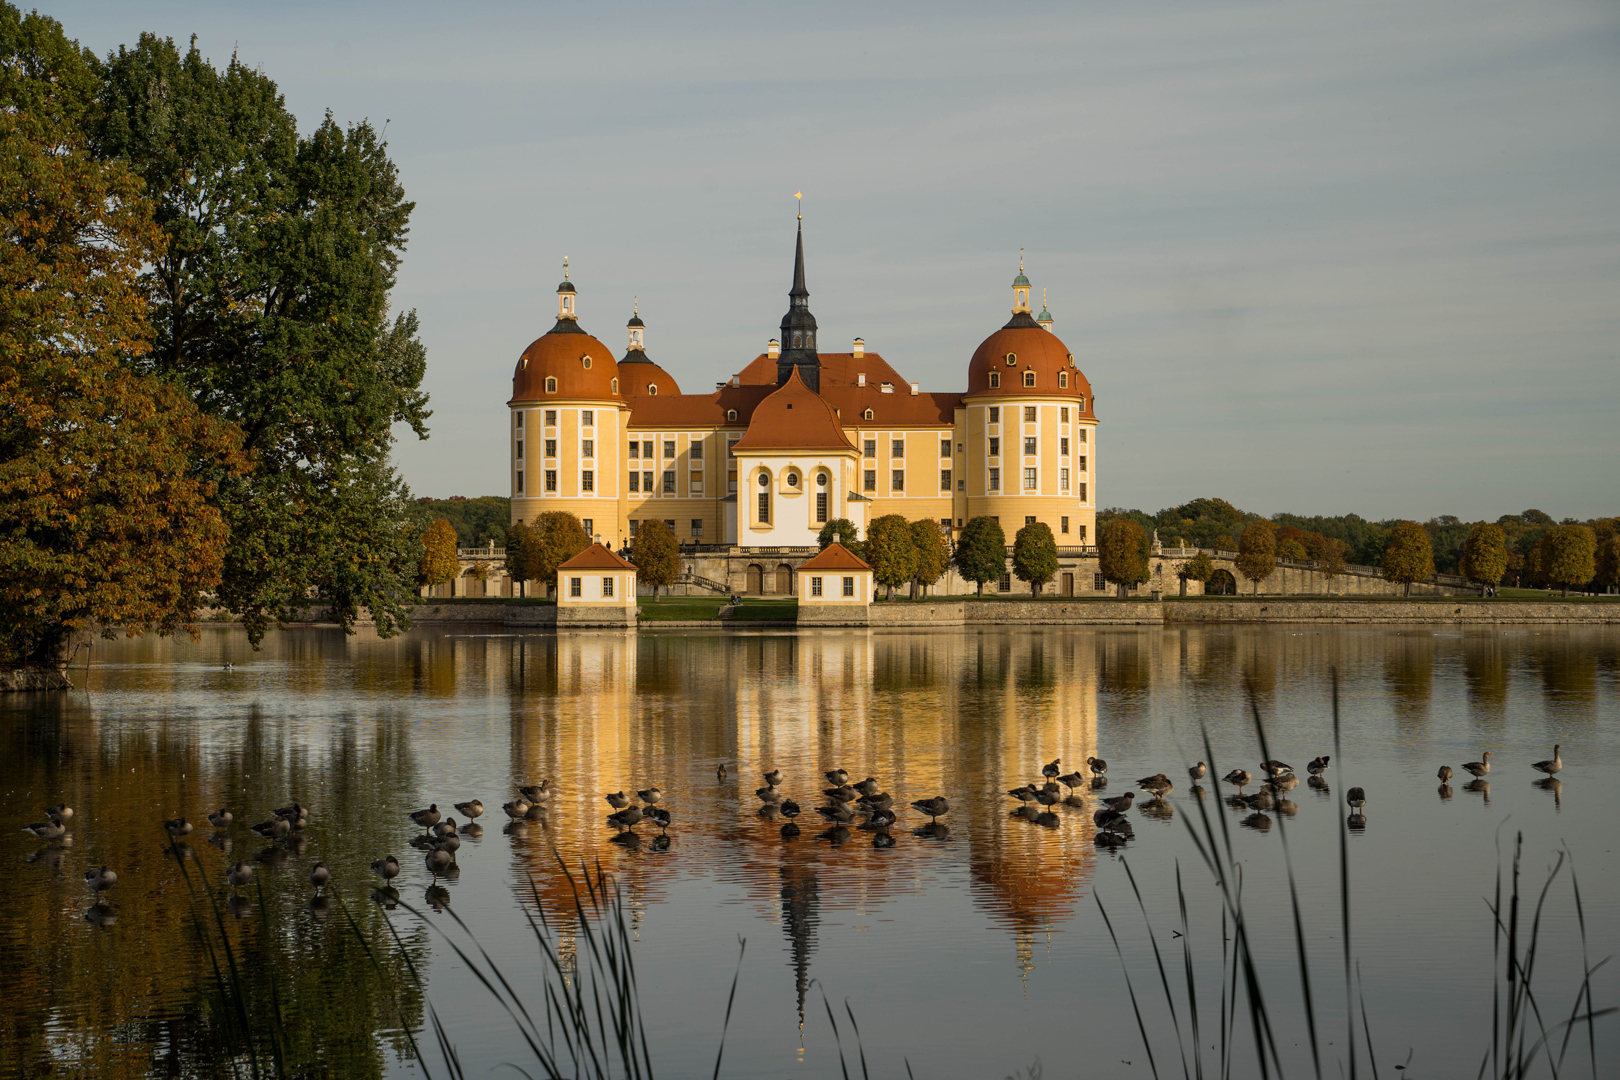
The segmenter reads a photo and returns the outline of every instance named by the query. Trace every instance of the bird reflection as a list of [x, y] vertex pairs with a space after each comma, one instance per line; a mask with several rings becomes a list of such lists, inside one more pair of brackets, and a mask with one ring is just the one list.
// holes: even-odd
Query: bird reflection
[[1035, 824], [1045, 827], [1051, 828], [1055, 828], [1059, 826], [1060, 820], [1057, 814], [1051, 811], [1044, 811], [1037, 814], [1033, 820]]
[[41, 863], [52, 869], [60, 869], [64, 862], [67, 854], [67, 850], [55, 845], [42, 848], [28, 855], [25, 860], [29, 863]]
[[836, 824], [815, 835], [817, 840], [825, 840], [836, 846], [841, 845], [849, 839], [852, 834], [850, 829], [846, 825]]
[[610, 838], [609, 842], [619, 845], [630, 851], [639, 851], [643, 843], [642, 837], [631, 829], [616, 834]]
[[1174, 809], [1161, 797], [1155, 797], [1142, 804], [1138, 809], [1141, 814], [1147, 817], [1162, 821], [1171, 821], [1174, 816]]
[[1490, 803], [1490, 782], [1481, 778], [1470, 781], [1462, 787], [1464, 791], [1481, 795], [1486, 804]]
[[250, 899], [238, 893], [234, 893], [227, 900], [227, 909], [238, 918], [246, 918], [251, 914], [252, 906]]
[[1298, 805], [1294, 802], [1285, 798], [1277, 798], [1274, 803], [1274, 808], [1276, 812], [1284, 816], [1292, 818], [1298, 814]]
[[283, 868], [289, 860], [289, 851], [277, 845], [271, 845], [259, 850], [255, 855], [255, 860], [273, 869]]
[[195, 855], [194, 850], [188, 842], [182, 841], [173, 841], [163, 849], [166, 856], [183, 862], [187, 860], [195, 861]]
[[1555, 807], [1561, 807], [1562, 782], [1555, 777], [1550, 776], [1535, 782], [1534, 786], [1543, 790], [1553, 793], [1555, 800]]
[[1206, 801], [1208, 793], [1206, 789], [1200, 784], [1193, 784], [1190, 788], [1189, 795], [1200, 802]]
[[1441, 783], [1438, 788], [1438, 795], [1441, 800], [1450, 800], [1453, 796], [1453, 788], [1447, 783]]
[[386, 886], [379, 888], [373, 889], [371, 893], [371, 899], [387, 910], [395, 910], [400, 900], [400, 894], [397, 889], [392, 886]]
[[426, 888], [424, 896], [425, 902], [436, 911], [442, 912], [447, 909], [451, 901], [451, 893], [446, 887], [436, 884], [432, 884]]
[[230, 852], [233, 846], [233, 839], [228, 834], [220, 832], [215, 832], [210, 835], [208, 839], [209, 844], [226, 853]]
[[484, 832], [483, 826], [470, 823], [460, 829], [460, 835], [470, 840], [477, 841], [481, 840]]
[[914, 830], [913, 834], [921, 838], [942, 841], [948, 838], [950, 834], [950, 827], [942, 822], [932, 821]]
[[1365, 829], [1367, 820], [1364, 814], [1357, 812], [1350, 813], [1346, 819], [1348, 828], [1354, 831], [1361, 831]]
[[782, 826], [780, 833], [783, 839], [791, 839], [801, 834], [801, 828], [794, 822], [790, 821]]
[[1328, 783], [1324, 777], [1317, 775], [1312, 775], [1307, 780], [1307, 785], [1312, 789], [1322, 795], [1329, 795], [1331, 791]]
[[107, 904], [98, 902], [87, 909], [84, 914], [85, 920], [98, 928], [108, 928], [117, 922], [117, 915], [114, 909]]
[[509, 821], [503, 828], [503, 833], [509, 836], [519, 836], [527, 834], [531, 823], [521, 818]]
[[319, 894], [312, 897], [308, 906], [312, 915], [319, 919], [323, 919], [330, 915], [331, 909], [331, 899], [324, 894]]
[[1240, 821], [1240, 825], [1262, 833], [1269, 832], [1273, 824], [1273, 819], [1265, 813], [1256, 811]]
[[656, 852], [664, 852], [669, 850], [671, 843], [671, 839], [668, 834], [661, 832], [659, 835], [654, 837], [651, 842], [651, 849]]
[[1093, 835], [1093, 842], [1095, 847], [1111, 851], [1116, 851], [1127, 844], [1131, 837], [1109, 830], [1100, 830]]
[[896, 843], [895, 838], [889, 833], [885, 831], [874, 836], [873, 843], [873, 848], [886, 849], [894, 847]]

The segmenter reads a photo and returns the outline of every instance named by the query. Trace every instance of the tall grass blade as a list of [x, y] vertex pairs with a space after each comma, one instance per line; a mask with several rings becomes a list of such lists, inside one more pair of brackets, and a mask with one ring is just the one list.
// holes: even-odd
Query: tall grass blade
[[858, 1024], [847, 999], [846, 998], [845, 1006], [854, 1032], [856, 1036], [858, 1053], [860, 1058], [863, 1080], [869, 1080], [869, 1074], [864, 1053], [864, 1044], [859, 1031]]
[[1124, 973], [1132, 1006], [1150, 1065], [1150, 1069], [1155, 1079], [1159, 1078], [1152, 1048], [1152, 1042], [1147, 1033], [1128, 968], [1124, 960], [1122, 950], [1108, 914], [1098, 894], [1094, 892], [1094, 897], [1103, 916], [1105, 924], [1112, 939]]
[[736, 990], [740, 976], [740, 970], [746, 948], [746, 939], [739, 936], [739, 957], [730, 992], [722, 1028], [722, 1032], [713, 1075], [715, 1080], [719, 1077], [729, 1023], [734, 1003]]
[[[1352, 996], [1352, 954], [1350, 882], [1348, 868], [1348, 822], [1336, 812], [1339, 826], [1339, 873], [1341, 921], [1341, 930], [1343, 941], [1347, 1038], [1346, 1043], [1350, 1054], [1349, 1069], [1350, 1080], [1358, 1080], [1358, 1068], [1354, 1019], [1350, 1004]], [[1333, 725], [1334, 755], [1342, 773], [1345, 766], [1342, 749], [1342, 728], [1340, 704], [1339, 675], [1336, 667], [1331, 672], [1331, 709]]]
[[812, 980], [821, 994], [824, 1004], [835, 1038], [835, 1043], [839, 1056], [839, 1061], [844, 1080], [849, 1080], [849, 1075], [841, 1044], [841, 1040], [835, 1019], [823, 987], [819, 984], [819, 980]]
[[1142, 913], [1149, 937], [1162, 987], [1171, 1016], [1183, 1070], [1184, 1078], [1190, 1077], [1182, 1032], [1180, 1028], [1178, 1014], [1158, 945], [1143, 899], [1128, 860], [1122, 856], [1121, 861]]
[[1191, 941], [1186, 901], [1178, 858], [1175, 863], [1176, 887], [1181, 918], [1185, 976], [1186, 980], [1193, 1048], [1193, 1061], [1196, 1080], [1203, 1080], [1202, 1049], [1198, 1010], [1198, 998], [1190, 945]]

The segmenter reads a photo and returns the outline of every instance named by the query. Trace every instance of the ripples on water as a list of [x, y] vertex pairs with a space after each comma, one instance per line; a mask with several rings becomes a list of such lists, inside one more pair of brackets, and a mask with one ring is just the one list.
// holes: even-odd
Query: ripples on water
[[[202, 825], [186, 840], [217, 885], [237, 857], [259, 870], [228, 930], [260, 980], [274, 979], [298, 1047], [344, 1076], [411, 1072], [399, 1026], [422, 1024], [423, 1002], [389, 993], [341, 911], [310, 911], [307, 866], [319, 857], [370, 941], [384, 941], [383, 915], [368, 901], [371, 859], [397, 853], [405, 902], [452, 906], [519, 985], [534, 990], [541, 972], [522, 912], [538, 902], [571, 942], [572, 892], [557, 863], [601, 865], [626, 889], [655, 1064], [663, 1075], [709, 1073], [741, 934], [749, 939], [726, 1055], [731, 1075], [840, 1076], [820, 994], [855, 1009], [873, 1074], [935, 1076], [1008, 1075], [1040, 1056], [1050, 1075], [1146, 1075], [1118, 961], [1097, 913], [1099, 896], [1115, 919], [1140, 994], [1157, 979], [1121, 860], [1130, 860], [1162, 940], [1177, 924], [1174, 875], [1180, 861], [1210, 1000], [1218, 1002], [1219, 907], [1184, 825], [1197, 812], [1185, 773], [1209, 731], [1220, 771], [1259, 760], [1243, 699], [1253, 685], [1277, 756], [1297, 766], [1331, 749], [1328, 672], [1342, 672], [1346, 741], [1321, 791], [1302, 784], [1268, 814], [1225, 808], [1231, 788], [1204, 780], [1205, 809], [1229, 815], [1255, 921], [1276, 931], [1261, 947], [1285, 1031], [1300, 1027], [1277, 817], [1286, 817], [1327, 1008], [1338, 991], [1337, 829], [1347, 785], [1368, 788], [1367, 827], [1353, 834], [1357, 938], [1373, 1025], [1391, 1057], [1442, 1074], [1460, 1057], [1476, 1063], [1489, 1032], [1490, 919], [1480, 900], [1494, 887], [1496, 830], [1523, 830], [1536, 871], [1566, 842], [1581, 874], [1594, 960], [1620, 948], [1620, 867], [1613, 855], [1617, 630], [1218, 629], [903, 633], [536, 635], [421, 630], [390, 642], [320, 630], [286, 631], [254, 654], [239, 631], [208, 629], [200, 642], [120, 641], [98, 648], [87, 695], [0, 699], [6, 771], [0, 806], [19, 825], [63, 798], [78, 809], [69, 848], [14, 840], [3, 929], [10, 1018], [0, 1044], [4, 1075], [36, 1075], [50, 1059], [97, 1076], [212, 1075], [220, 1033], [179, 867], [165, 854], [160, 820], [229, 806], [237, 822], [222, 836]], [[473, 1075], [523, 1055], [505, 1017], [420, 921], [400, 910], [393, 921]], [[863, 830], [818, 840], [825, 768], [878, 777], [901, 813], [890, 848]], [[408, 811], [478, 796], [487, 805], [482, 836], [464, 839], [459, 875], [430, 896]], [[1034, 822], [1003, 794], [1058, 756], [1067, 772], [1094, 754], [1110, 761], [1110, 787]], [[675, 817], [667, 846], [614, 844], [600, 793], [659, 784]], [[1117, 853], [1093, 845], [1095, 801], [1161, 769], [1177, 783], [1163, 806], [1131, 811], [1137, 839]], [[1555, 893], [1544, 928], [1548, 986], [1580, 961], [1567, 897]], [[801, 836], [786, 842], [753, 793], [773, 765], [804, 810]], [[297, 850], [263, 844], [245, 828], [295, 798], [313, 811]], [[83, 870], [104, 862], [120, 872], [110, 927], [87, 923]], [[545, 779], [558, 791], [544, 820], [509, 826], [499, 808], [520, 784]], [[1495, 750], [1490, 782], [1438, 791], [1435, 767], [1474, 759]], [[953, 805], [934, 835], [908, 803], [938, 793]], [[1567, 765], [1553, 791], [1525, 763], [1547, 756], [1562, 741]], [[1614, 1003], [1620, 983], [1605, 975], [1598, 1004]], [[395, 977], [404, 963], [393, 945], [381, 952]], [[1612, 1062], [1617, 1041], [1602, 1033], [1598, 1056]]]

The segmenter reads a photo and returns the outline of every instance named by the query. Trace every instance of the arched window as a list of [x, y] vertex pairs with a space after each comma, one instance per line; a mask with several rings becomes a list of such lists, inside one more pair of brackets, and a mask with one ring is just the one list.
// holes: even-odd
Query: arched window
[[545, 391], [548, 393], [557, 393], [557, 381], [555, 377], [548, 376], [545, 381]]
[[814, 348], [815, 344], [815, 336], [814, 331], [808, 331], [805, 336], [805, 348]]
[[584, 368], [588, 370], [592, 367], [592, 357], [586, 355], [582, 357], [582, 364]]
[[797, 349], [802, 348], [803, 336], [801, 332], [795, 331], [792, 336], [792, 348]]
[[989, 373], [988, 382], [990, 388], [999, 388], [1000, 384], [999, 373], [993, 371]]
[[1010, 352], [1005, 355], [1005, 366], [1012, 367], [1016, 366], [1017, 360], [1016, 354]]
[[869, 408], [863, 412], [863, 419], [869, 421], [874, 418], [873, 410]]
[[1083, 412], [1086, 407], [1085, 398], [1082, 394], [1077, 401], [1079, 411]]
[[738, 416], [737, 411], [734, 409], [727, 409], [726, 419], [731, 422], [737, 421]]
[[768, 472], [762, 470], [758, 475], [757, 483], [762, 488], [769, 487], [770, 479]]
[[799, 484], [799, 477], [797, 473], [789, 472], [786, 478], [787, 485], [791, 488], [797, 488]]
[[828, 483], [828, 474], [824, 472], [817, 473], [817, 482], [818, 486], [825, 487]]
[[647, 386], [647, 393], [651, 396], [656, 396], [658, 392], [657, 387], [655, 383], [649, 383]]
[[1023, 374], [1023, 385], [1027, 388], [1032, 388], [1036, 386], [1036, 372], [1027, 369]]
[[1068, 376], [1066, 371], [1060, 371], [1058, 374], [1058, 382], [1059, 388], [1068, 388]]
[[616, 377], [611, 380], [611, 387], [610, 392], [616, 395], [619, 391], [619, 381]]

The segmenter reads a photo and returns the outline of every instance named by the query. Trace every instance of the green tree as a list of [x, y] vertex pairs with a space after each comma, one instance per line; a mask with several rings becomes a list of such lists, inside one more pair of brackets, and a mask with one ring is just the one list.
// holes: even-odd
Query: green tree
[[183, 393], [130, 367], [149, 346], [148, 309], [137, 282], [142, 264], [161, 256], [163, 239], [136, 175], [91, 155], [82, 130], [96, 91], [93, 60], [65, 37], [57, 21], [0, 3], [0, 416], [0, 664], [58, 667], [77, 632], [173, 633], [189, 624], [220, 575], [227, 534], [224, 519], [211, 503], [217, 480], [246, 468], [236, 428], [201, 414]]
[[912, 597], [916, 598], [920, 589], [933, 585], [943, 576], [948, 562], [948, 550], [938, 522], [928, 519], [920, 519], [910, 524], [916, 556], [912, 579]]
[[1582, 586], [1592, 581], [1596, 574], [1595, 557], [1596, 543], [1594, 530], [1584, 525], [1557, 525], [1548, 528], [1537, 546], [1539, 554], [1538, 567], [1541, 577], [1552, 585], [1561, 587], [1563, 596], [1567, 597], [1571, 586]]
[[1389, 541], [1383, 554], [1382, 567], [1386, 580], [1404, 584], [1404, 595], [1409, 596], [1412, 582], [1429, 579], [1435, 572], [1431, 543], [1427, 532], [1421, 525], [1411, 521], [1397, 521], [1391, 531]]
[[1030, 585], [1033, 596], [1039, 596], [1042, 587], [1054, 577], [1058, 568], [1058, 561], [1056, 540], [1048, 525], [1039, 521], [1026, 524], [1016, 533], [1013, 550], [1013, 574]]
[[1252, 584], [1252, 595], [1257, 595], [1259, 582], [1270, 576], [1276, 568], [1276, 545], [1274, 528], [1269, 522], [1255, 521], [1244, 529], [1239, 542], [1235, 566]]
[[1296, 539], [1290, 538], [1277, 542], [1275, 553], [1277, 558], [1283, 558], [1299, 562], [1309, 561], [1309, 555], [1303, 543]]
[[456, 531], [447, 520], [440, 518], [433, 521], [422, 537], [422, 552], [417, 571], [418, 581], [425, 585], [432, 586], [451, 581], [458, 575], [460, 566]]
[[559, 566], [590, 546], [590, 541], [579, 518], [567, 511], [548, 511], [537, 516], [530, 527], [534, 542], [535, 557], [531, 567], [534, 572], [534, 580], [544, 581], [548, 596], [553, 594], [556, 584], [556, 577]]
[[540, 563], [539, 542], [535, 532], [521, 520], [507, 527], [505, 535], [505, 565], [511, 579], [519, 585], [519, 596], [526, 596], [527, 583], [540, 577], [538, 570]]
[[1594, 580], [1598, 586], [1605, 589], [1620, 584], [1620, 535], [1612, 535], [1599, 544], [1594, 560], [1595, 564]]
[[1498, 585], [1507, 569], [1508, 556], [1505, 535], [1501, 526], [1482, 522], [1474, 525], [1464, 543], [1458, 569], [1461, 575], [1469, 580], [1485, 586]]
[[1207, 582], [1213, 574], [1215, 569], [1213, 562], [1204, 551], [1199, 551], [1197, 555], [1183, 562], [1178, 568], [1177, 573], [1180, 580], [1180, 596], [1187, 596], [1187, 580]]
[[497, 547], [505, 546], [507, 529], [511, 519], [511, 499], [504, 496], [482, 496], [473, 498], [453, 497], [444, 499], [418, 498], [412, 502], [412, 517], [424, 528], [435, 517], [443, 517], [455, 528], [460, 546], [467, 548], [480, 547], [492, 543]]
[[958, 540], [952, 560], [963, 580], [976, 583], [977, 595], [982, 599], [984, 583], [999, 579], [1005, 570], [1006, 548], [1004, 533], [996, 520], [988, 515], [969, 519]]
[[867, 535], [862, 556], [873, 568], [875, 582], [887, 588], [887, 598], [892, 600], [895, 588], [910, 581], [916, 568], [917, 554], [909, 523], [901, 515], [892, 514], [879, 517], [868, 525]]
[[835, 540], [859, 557], [861, 553], [857, 527], [848, 518], [834, 518], [823, 525], [817, 536], [819, 548], [824, 550]]
[[1116, 517], [1100, 529], [1098, 549], [1099, 569], [1105, 580], [1116, 586], [1118, 598], [1125, 599], [1129, 587], [1145, 583], [1149, 578], [1149, 541], [1147, 533], [1139, 523], [1127, 517]]
[[1339, 538], [1314, 534], [1316, 538], [1309, 552], [1312, 561], [1317, 571], [1330, 581], [1345, 572], [1348, 549], [1346, 542]]
[[344, 128], [329, 117], [302, 137], [273, 80], [233, 59], [219, 71], [193, 45], [183, 56], [171, 40], [145, 35], [108, 58], [93, 142], [103, 157], [125, 164], [143, 180], [166, 240], [141, 279], [153, 312], [153, 347], [137, 368], [183, 386], [200, 409], [238, 425], [253, 464], [245, 475], [221, 477], [217, 502], [231, 529], [219, 597], [241, 617], [253, 642], [312, 591], [330, 600], [335, 617], [349, 627], [367, 609], [384, 636], [404, 627], [419, 553], [406, 491], [388, 462], [396, 423], [426, 437], [427, 401], [419, 387], [426, 362], [414, 313], [390, 315], [389, 299], [405, 243], [410, 211], [386, 148], [368, 122]]
[[655, 601], [660, 587], [666, 589], [674, 583], [680, 573], [679, 543], [673, 532], [661, 519], [646, 519], [641, 522], [636, 535], [631, 542], [631, 561], [636, 565], [638, 580], [652, 587]]

